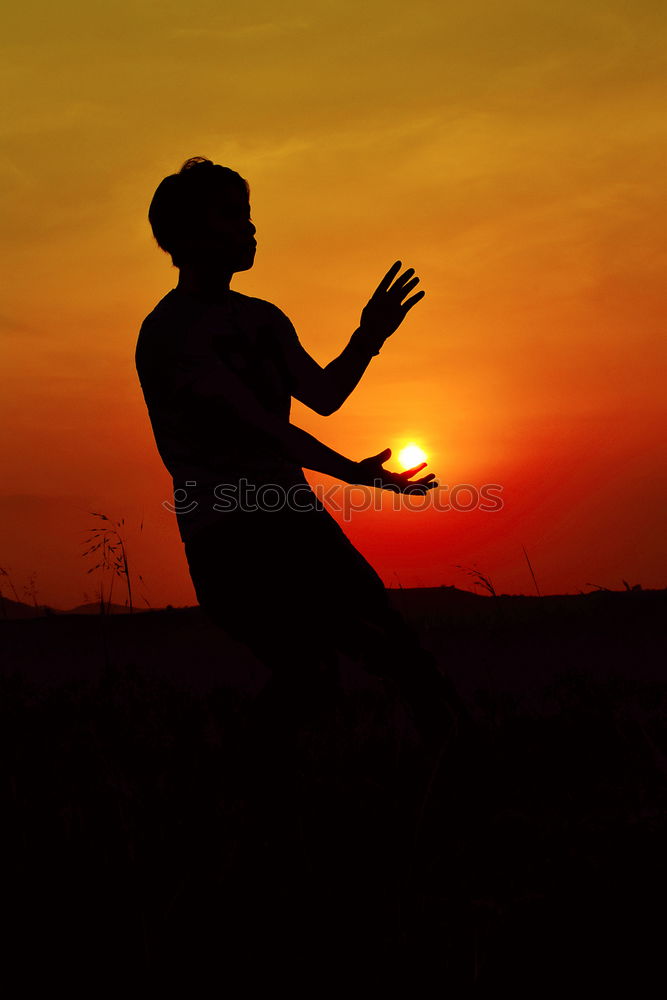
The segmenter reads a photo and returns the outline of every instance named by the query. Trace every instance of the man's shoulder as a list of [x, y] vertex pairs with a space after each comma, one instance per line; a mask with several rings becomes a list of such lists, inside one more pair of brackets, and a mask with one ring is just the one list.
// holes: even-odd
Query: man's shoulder
[[265, 326], [279, 334], [295, 336], [296, 332], [292, 323], [288, 316], [279, 306], [267, 300], [234, 292], [240, 306], [252, 319], [259, 326]]
[[177, 294], [174, 288], [160, 299], [148, 315], [142, 321], [137, 338], [135, 354], [138, 358], [144, 354], [149, 355], [156, 349], [161, 354], [170, 343], [181, 339], [184, 332], [201, 314], [202, 308], [195, 302]]
[[172, 327], [185, 317], [189, 316], [192, 312], [192, 303], [176, 293], [176, 289], [172, 289], [162, 297], [144, 319], [141, 325], [140, 334], [144, 331], [159, 328]]
[[234, 295], [241, 307], [249, 312], [251, 312], [259, 318], [264, 318], [268, 320], [283, 321], [290, 321], [282, 309], [275, 304], [267, 300], [257, 297], [247, 295], [234, 291]]

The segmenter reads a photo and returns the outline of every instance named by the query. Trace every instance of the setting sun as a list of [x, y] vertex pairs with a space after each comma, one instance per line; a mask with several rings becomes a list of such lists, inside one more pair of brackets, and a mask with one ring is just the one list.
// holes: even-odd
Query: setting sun
[[405, 469], [413, 467], [427, 461], [427, 455], [420, 447], [413, 443], [410, 443], [399, 452], [398, 459]]

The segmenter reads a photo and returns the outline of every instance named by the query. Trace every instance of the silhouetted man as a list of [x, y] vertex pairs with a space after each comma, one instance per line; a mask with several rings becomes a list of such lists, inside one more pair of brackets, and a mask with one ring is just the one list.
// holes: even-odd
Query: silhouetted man
[[247, 182], [236, 172], [196, 156], [159, 184], [149, 208], [149, 220], [157, 242], [179, 270], [179, 281], [144, 320], [137, 343], [136, 364], [158, 450], [173, 480], [177, 520], [197, 598], [204, 612], [229, 633], [247, 644], [294, 693], [314, 684], [320, 670], [335, 669], [339, 649], [361, 660], [370, 671], [393, 680], [411, 707], [428, 741], [447, 725], [445, 683], [411, 627], [392, 609], [380, 577], [353, 545], [304, 479], [303, 466], [346, 482], [402, 492], [425, 492], [437, 485], [433, 473], [412, 480], [426, 463], [399, 474], [383, 469], [391, 449], [361, 461], [349, 460], [290, 422], [291, 396], [325, 416], [338, 410], [360, 380], [371, 360], [424, 293], [411, 294], [419, 279], [397, 261], [387, 273], [361, 314], [361, 323], [340, 355], [322, 369], [304, 350], [288, 317], [272, 303], [230, 289], [232, 274], [252, 268], [256, 247]]

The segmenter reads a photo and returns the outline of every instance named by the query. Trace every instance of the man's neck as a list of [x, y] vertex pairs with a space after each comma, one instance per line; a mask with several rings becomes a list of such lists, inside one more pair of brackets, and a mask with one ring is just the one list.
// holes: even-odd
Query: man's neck
[[231, 294], [230, 284], [232, 273], [226, 272], [206, 272], [185, 267], [180, 269], [177, 288], [181, 291], [206, 301], [215, 302], [227, 301]]

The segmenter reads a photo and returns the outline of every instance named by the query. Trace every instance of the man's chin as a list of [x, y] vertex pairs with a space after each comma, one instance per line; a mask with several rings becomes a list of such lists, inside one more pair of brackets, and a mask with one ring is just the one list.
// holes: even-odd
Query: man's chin
[[235, 267], [234, 270], [235, 273], [242, 271], [250, 270], [253, 267], [255, 259], [255, 255], [254, 253], [240, 260]]

